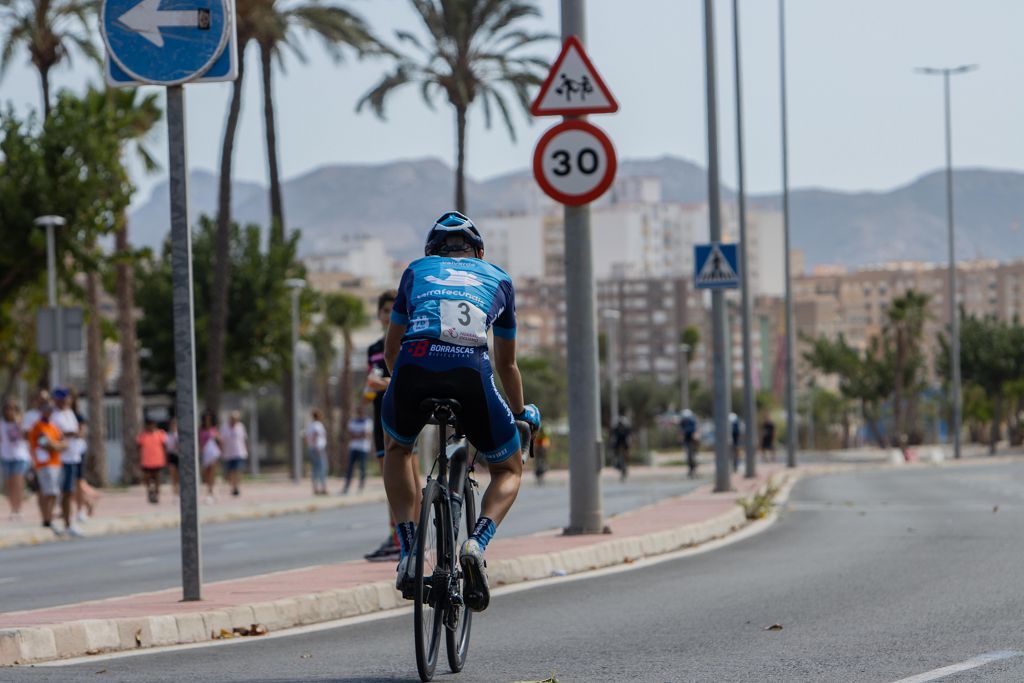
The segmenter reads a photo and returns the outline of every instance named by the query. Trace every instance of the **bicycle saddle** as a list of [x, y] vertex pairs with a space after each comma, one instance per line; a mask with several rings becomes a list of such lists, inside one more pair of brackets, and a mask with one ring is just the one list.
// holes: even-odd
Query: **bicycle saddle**
[[456, 415], [460, 413], [462, 408], [460, 402], [454, 399], [447, 399], [427, 398], [422, 401], [420, 405], [420, 409], [433, 415], [440, 409], [447, 409], [451, 414]]

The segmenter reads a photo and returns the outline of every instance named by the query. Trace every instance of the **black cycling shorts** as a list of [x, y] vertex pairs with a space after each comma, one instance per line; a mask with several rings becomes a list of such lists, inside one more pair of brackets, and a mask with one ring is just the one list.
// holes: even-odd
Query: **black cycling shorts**
[[457, 420], [470, 441], [490, 463], [498, 463], [521, 451], [519, 431], [508, 405], [497, 390], [486, 347], [467, 347], [431, 340], [411, 340], [403, 343], [382, 406], [382, 425], [387, 434], [396, 441], [406, 446], [411, 446], [431, 416], [419, 406], [426, 398], [456, 399], [463, 406]]

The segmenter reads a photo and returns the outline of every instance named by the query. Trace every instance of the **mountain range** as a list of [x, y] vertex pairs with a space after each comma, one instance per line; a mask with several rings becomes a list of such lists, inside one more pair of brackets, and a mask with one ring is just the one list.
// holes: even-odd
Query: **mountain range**
[[[429, 158], [376, 164], [340, 164], [321, 167], [286, 181], [283, 188], [287, 225], [302, 230], [301, 254], [330, 252], [338, 234], [370, 234], [382, 237], [397, 257], [416, 255], [427, 221], [450, 206], [453, 193], [452, 168], [438, 159]], [[815, 188], [790, 191], [792, 247], [804, 251], [807, 265], [838, 264], [853, 266], [897, 260], [946, 261], [945, 172], [937, 171], [885, 192], [844, 192]], [[958, 168], [953, 175], [958, 258], [994, 258], [1000, 260], [1024, 258], [1024, 172]], [[703, 167], [678, 157], [666, 156], [654, 159], [626, 160], [619, 164], [618, 177], [652, 176], [661, 179], [663, 199], [677, 202], [703, 202], [706, 197], [706, 175]], [[536, 195], [526, 170], [481, 181], [467, 179], [467, 195], [472, 216], [527, 209]], [[167, 181], [157, 184], [148, 200], [129, 215], [134, 243], [157, 247], [169, 231]], [[268, 224], [267, 189], [256, 182], [235, 182], [232, 205], [235, 219], [243, 223]], [[208, 171], [193, 171], [190, 178], [192, 216], [215, 213], [217, 177]], [[751, 195], [750, 207], [779, 208], [779, 195]], [[734, 193], [723, 187], [723, 201], [733, 201]]]

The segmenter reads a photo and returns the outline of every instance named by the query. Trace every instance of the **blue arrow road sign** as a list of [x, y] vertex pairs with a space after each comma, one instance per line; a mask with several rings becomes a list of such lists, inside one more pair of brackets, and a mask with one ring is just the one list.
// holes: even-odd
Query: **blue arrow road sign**
[[712, 243], [694, 246], [694, 260], [695, 288], [700, 289], [726, 289], [740, 287], [740, 274], [737, 255], [737, 244]]
[[194, 80], [211, 72], [231, 76], [234, 69], [233, 50], [226, 50], [234, 35], [234, 8], [232, 0], [104, 0], [101, 12], [101, 31], [109, 56], [108, 78], [115, 85], [138, 83], [162, 85], [175, 85]]

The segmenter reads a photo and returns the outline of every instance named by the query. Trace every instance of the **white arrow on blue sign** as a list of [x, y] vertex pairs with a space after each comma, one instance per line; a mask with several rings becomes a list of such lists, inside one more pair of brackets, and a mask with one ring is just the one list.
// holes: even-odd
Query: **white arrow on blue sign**
[[237, 74], [237, 61], [235, 45], [234, 0], [103, 0], [100, 21], [101, 31], [108, 55], [107, 80], [111, 85], [124, 86], [147, 84], [171, 86], [187, 82], [234, 80]]
[[740, 273], [738, 262], [736, 244], [711, 243], [702, 245], [694, 245], [694, 264], [695, 287], [699, 289], [726, 289], [740, 287]]

